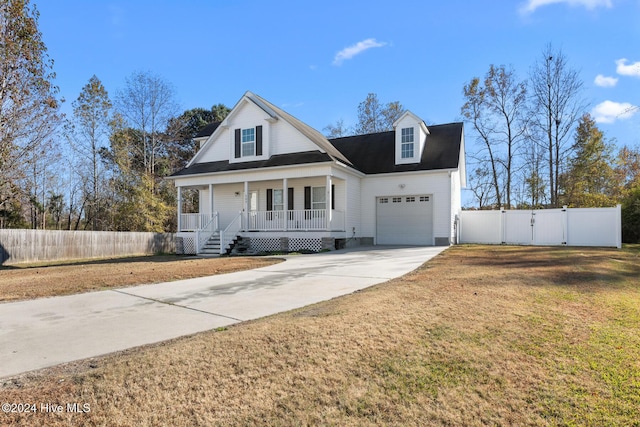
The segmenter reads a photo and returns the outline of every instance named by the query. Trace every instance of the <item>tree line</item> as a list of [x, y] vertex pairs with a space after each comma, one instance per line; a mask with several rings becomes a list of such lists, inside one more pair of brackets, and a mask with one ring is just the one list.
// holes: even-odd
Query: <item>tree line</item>
[[[179, 112], [172, 85], [153, 73], [136, 71], [125, 79], [124, 86], [111, 96], [97, 76], [92, 76], [72, 103], [72, 113], [66, 118], [60, 111], [59, 89], [53, 84], [55, 74], [38, 26], [38, 11], [26, 0], [8, 0], [0, 4], [0, 228], [47, 228], [77, 230], [174, 231], [176, 227], [176, 190], [165, 177], [185, 166], [197, 150], [193, 137], [207, 124], [223, 120], [230, 110], [221, 104]], [[478, 208], [536, 208], [564, 206], [585, 207], [623, 205], [625, 240], [640, 239], [640, 148], [624, 146], [616, 151], [614, 142], [607, 139], [589, 114], [582, 96], [582, 83], [577, 72], [571, 68], [564, 54], [548, 45], [535, 62], [526, 79], [520, 79], [512, 67], [490, 65], [484, 78], [474, 77], [463, 87], [464, 103], [460, 111], [467, 125], [468, 156], [469, 186]], [[330, 138], [390, 130], [404, 110], [399, 101], [382, 104], [374, 92], [358, 105], [358, 122], [353, 128], [345, 126], [343, 119], [327, 126], [325, 131]], [[197, 211], [197, 193], [184, 192], [185, 207]]]
[[468, 153], [470, 167], [470, 187], [479, 208], [558, 207], [565, 205], [576, 207], [611, 206], [620, 201], [626, 191], [638, 184], [636, 175], [626, 175], [623, 170], [636, 170], [638, 165], [628, 164], [637, 160], [638, 148], [623, 146], [616, 154], [614, 141], [609, 141], [586, 110], [587, 104], [582, 97], [583, 84], [577, 72], [571, 68], [563, 52], [548, 45], [534, 64], [527, 78], [520, 80], [512, 67], [490, 65], [484, 78], [474, 77], [463, 88], [464, 104], [460, 110], [467, 123], [469, 136], [477, 143]]
[[526, 78], [520, 79], [512, 67], [491, 65], [483, 78], [473, 77], [463, 88], [464, 102], [461, 112], [467, 124], [468, 139], [476, 143], [468, 146], [469, 186], [476, 206], [481, 209], [512, 208], [603, 207], [623, 204], [623, 237], [625, 241], [638, 241], [640, 237], [640, 148], [624, 145], [617, 150], [615, 142], [606, 138], [586, 109], [588, 105], [582, 96], [583, 83], [577, 71], [571, 68], [565, 54], [551, 45], [547, 45], [535, 62]]
[[126, 78], [124, 86], [112, 98], [98, 77], [92, 76], [72, 104], [72, 112], [68, 118], [61, 114], [58, 88], [53, 84], [55, 75], [38, 27], [38, 11], [25, 0], [8, 0], [0, 6], [0, 228], [46, 228], [76, 230], [175, 231], [176, 190], [164, 177], [183, 167], [197, 151], [192, 138], [206, 124], [223, 119], [230, 110], [220, 103], [209, 109], [197, 108], [179, 113], [173, 87], [160, 77], [150, 72], [135, 72]]

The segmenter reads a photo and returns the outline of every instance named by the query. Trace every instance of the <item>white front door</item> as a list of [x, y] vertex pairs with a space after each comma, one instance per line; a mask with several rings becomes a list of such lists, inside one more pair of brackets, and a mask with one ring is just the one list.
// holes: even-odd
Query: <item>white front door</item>
[[382, 245], [433, 245], [433, 220], [432, 195], [418, 195], [404, 196], [376, 197], [376, 226], [377, 234], [376, 243]]

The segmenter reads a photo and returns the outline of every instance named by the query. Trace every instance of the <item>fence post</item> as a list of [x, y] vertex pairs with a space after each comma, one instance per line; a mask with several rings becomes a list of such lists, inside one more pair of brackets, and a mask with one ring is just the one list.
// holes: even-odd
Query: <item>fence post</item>
[[617, 204], [615, 209], [616, 209], [616, 246], [619, 250], [622, 246], [622, 240], [621, 219], [621, 204]]
[[564, 205], [562, 209], [563, 215], [563, 240], [562, 244], [566, 246], [568, 246], [569, 242], [568, 229], [568, 206]]
[[505, 210], [501, 208], [500, 223], [500, 230], [501, 234], [500, 238], [501, 244], [506, 244], [506, 212]]

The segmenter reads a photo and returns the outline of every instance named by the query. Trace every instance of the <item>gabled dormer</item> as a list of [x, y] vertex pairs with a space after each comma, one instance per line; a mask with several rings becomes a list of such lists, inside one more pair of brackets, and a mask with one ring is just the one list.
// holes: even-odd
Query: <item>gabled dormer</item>
[[328, 141], [324, 135], [259, 96], [247, 91], [220, 124], [212, 124], [195, 136], [201, 147], [186, 167], [199, 163], [217, 162], [224, 161], [234, 164], [268, 160], [274, 156], [316, 152], [324, 153], [331, 159], [350, 166], [350, 161]]
[[257, 101], [251, 93], [247, 92], [231, 112], [223, 121], [220, 126], [228, 130], [230, 151], [229, 156], [230, 163], [234, 163], [268, 159], [270, 155], [270, 135], [271, 125], [278, 120], [277, 114], [265, 105]]
[[429, 131], [424, 121], [410, 111], [406, 111], [393, 125], [395, 132], [395, 165], [420, 163], [426, 143]]

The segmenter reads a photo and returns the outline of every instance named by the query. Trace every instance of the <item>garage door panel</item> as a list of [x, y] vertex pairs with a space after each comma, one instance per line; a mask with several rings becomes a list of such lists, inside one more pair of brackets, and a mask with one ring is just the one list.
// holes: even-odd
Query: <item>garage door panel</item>
[[432, 229], [433, 219], [431, 198], [427, 195], [417, 195], [415, 196], [400, 196], [380, 197], [376, 198], [376, 227], [378, 244], [415, 245], [433, 245], [433, 239]]

